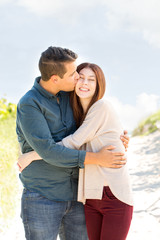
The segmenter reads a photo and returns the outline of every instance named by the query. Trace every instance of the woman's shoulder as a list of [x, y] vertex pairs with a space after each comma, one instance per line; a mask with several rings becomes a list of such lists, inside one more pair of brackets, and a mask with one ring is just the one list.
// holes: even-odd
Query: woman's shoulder
[[111, 107], [112, 109], [112, 104], [110, 103], [108, 99], [101, 99], [97, 101], [90, 107], [90, 110], [95, 110], [93, 109], [101, 111], [100, 110], [108, 109], [108, 111]]

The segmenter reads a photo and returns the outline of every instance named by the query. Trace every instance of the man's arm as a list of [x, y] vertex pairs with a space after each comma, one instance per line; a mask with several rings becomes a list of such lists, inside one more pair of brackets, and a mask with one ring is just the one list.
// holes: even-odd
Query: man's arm
[[45, 117], [40, 110], [36, 105], [31, 104], [27, 103], [29, 104], [18, 104], [17, 113], [17, 132], [19, 139], [21, 138], [20, 134], [18, 130], [20, 128], [23, 134], [25, 139], [27, 142], [31, 147], [33, 149], [40, 155], [42, 159], [48, 163], [58, 167], [78, 167], [82, 168], [84, 167], [84, 163], [86, 152], [84, 151], [80, 151], [73, 149], [69, 149], [63, 146], [57, 145], [52, 136], [46, 120]]
[[[103, 147], [99, 152], [95, 153], [91, 152], [86, 152], [85, 161], [84, 159], [84, 164], [95, 164], [99, 165], [103, 167], [114, 168], [120, 168], [124, 165], [126, 164], [126, 158], [124, 157], [124, 153], [118, 152], [113, 152], [109, 151], [115, 149], [115, 147], [113, 146]], [[34, 151], [31, 151], [20, 156], [17, 163], [20, 172], [21, 170], [21, 172], [33, 161], [38, 160], [42, 160], [42, 159], [39, 155], [39, 154]]]

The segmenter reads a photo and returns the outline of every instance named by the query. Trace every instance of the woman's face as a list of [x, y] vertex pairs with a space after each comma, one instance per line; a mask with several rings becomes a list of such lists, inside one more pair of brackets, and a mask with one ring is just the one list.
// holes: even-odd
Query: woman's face
[[95, 92], [97, 83], [95, 73], [91, 70], [93, 69], [87, 68], [83, 68], [79, 73], [79, 79], [76, 85], [75, 89], [76, 93], [79, 97], [81, 100], [81, 98], [89, 100], [91, 100]]

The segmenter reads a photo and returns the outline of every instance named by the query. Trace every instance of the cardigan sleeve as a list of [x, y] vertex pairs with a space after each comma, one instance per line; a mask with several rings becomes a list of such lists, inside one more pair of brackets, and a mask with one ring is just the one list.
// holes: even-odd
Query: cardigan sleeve
[[105, 102], [101, 100], [99, 100], [94, 104], [92, 105], [87, 114], [85, 119], [82, 124], [75, 132], [75, 133], [66, 137], [62, 140], [62, 144], [66, 147], [71, 148], [78, 149], [84, 144], [88, 142], [93, 139], [99, 129], [99, 128], [103, 127], [104, 124], [106, 124], [109, 115], [107, 110], [108, 108], [108, 106], [106, 106]]

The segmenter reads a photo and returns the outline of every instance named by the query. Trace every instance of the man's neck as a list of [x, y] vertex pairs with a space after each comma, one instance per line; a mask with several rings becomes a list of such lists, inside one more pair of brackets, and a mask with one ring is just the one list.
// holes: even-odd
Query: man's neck
[[55, 95], [60, 91], [57, 89], [53, 88], [53, 83], [52, 85], [50, 81], [44, 81], [41, 79], [39, 83], [42, 88], [43, 88], [50, 93], [54, 95]]

